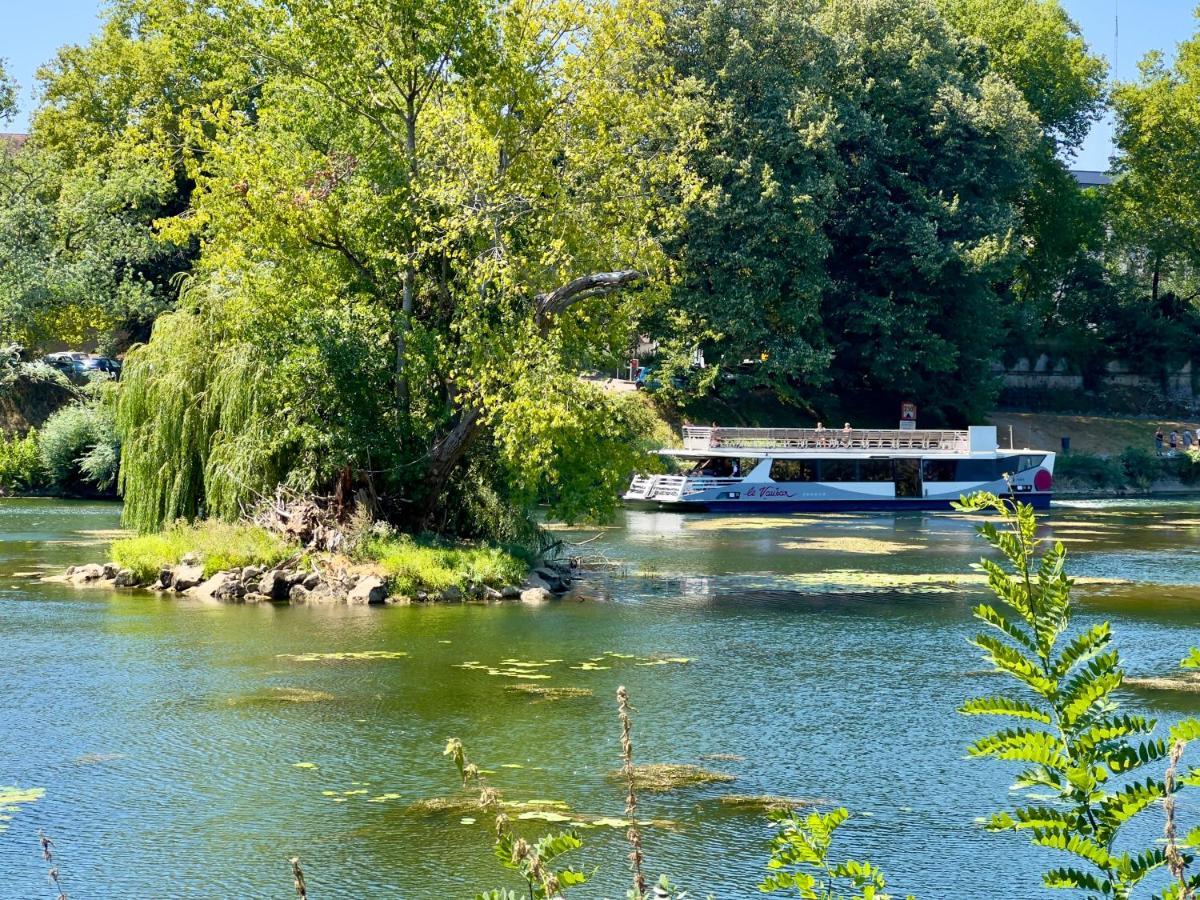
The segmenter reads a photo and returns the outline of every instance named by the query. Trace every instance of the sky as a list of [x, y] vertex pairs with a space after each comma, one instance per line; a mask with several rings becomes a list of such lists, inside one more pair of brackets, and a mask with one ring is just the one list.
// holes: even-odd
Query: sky
[[[1094, 50], [1108, 60], [1118, 78], [1132, 79], [1136, 74], [1138, 60], [1149, 50], [1163, 50], [1170, 58], [1175, 44], [1191, 35], [1196, 25], [1192, 14], [1199, 0], [1061, 0]], [[32, 89], [36, 67], [51, 58], [58, 47], [70, 43], [83, 43], [98, 26], [98, 14], [103, 4], [97, 0], [0, 0], [0, 58], [7, 59], [9, 71], [21, 86], [22, 112], [10, 129], [23, 132], [28, 126], [28, 111], [33, 102]], [[1106, 170], [1111, 153], [1112, 127], [1107, 120], [1096, 125], [1072, 165], [1076, 168]]]

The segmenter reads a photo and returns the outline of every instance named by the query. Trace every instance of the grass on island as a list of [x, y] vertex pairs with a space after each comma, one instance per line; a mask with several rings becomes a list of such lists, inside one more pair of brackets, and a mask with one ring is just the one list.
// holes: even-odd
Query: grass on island
[[258, 526], [240, 523], [234, 524], [211, 520], [194, 524], [177, 523], [160, 532], [126, 538], [113, 542], [112, 555], [118, 565], [133, 571], [139, 582], [146, 583], [153, 581], [163, 567], [175, 566], [190, 554], [198, 556], [207, 578], [219, 571], [231, 570], [253, 565], [272, 566], [299, 552], [294, 545]]
[[[140, 583], [151, 583], [163, 568], [177, 565], [188, 555], [196, 555], [203, 567], [205, 576], [253, 565], [271, 567], [302, 552], [298, 546], [256, 525], [207, 520], [193, 524], [178, 523], [161, 532], [124, 538], [113, 542], [112, 555], [119, 566], [132, 570]], [[366, 537], [351, 556], [351, 561], [376, 565], [394, 593], [411, 596], [421, 591], [440, 592], [453, 587], [462, 590], [473, 583], [497, 587], [521, 582], [528, 570], [528, 562], [501, 548], [490, 546], [449, 546], [419, 541], [407, 535]]]
[[443, 546], [421, 543], [406, 535], [396, 537], [370, 538], [365, 541], [357, 554], [362, 560], [377, 563], [395, 593], [411, 596], [420, 591], [443, 591], [449, 588], [464, 588], [471, 583], [485, 584], [494, 587], [521, 582], [528, 569], [528, 563], [501, 548], [484, 546]]

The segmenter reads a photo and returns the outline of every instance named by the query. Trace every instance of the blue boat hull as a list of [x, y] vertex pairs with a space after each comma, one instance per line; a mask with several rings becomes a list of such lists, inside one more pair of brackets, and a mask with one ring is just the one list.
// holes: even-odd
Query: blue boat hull
[[[768, 501], [719, 500], [666, 502], [656, 501], [626, 501], [626, 505], [635, 508], [689, 512], [769, 513], [774, 512], [869, 512], [892, 511], [946, 511], [952, 509], [952, 500], [923, 498], [871, 498], [871, 499]], [[1016, 499], [1040, 510], [1050, 509], [1052, 495], [1048, 493], [1017, 494]]]

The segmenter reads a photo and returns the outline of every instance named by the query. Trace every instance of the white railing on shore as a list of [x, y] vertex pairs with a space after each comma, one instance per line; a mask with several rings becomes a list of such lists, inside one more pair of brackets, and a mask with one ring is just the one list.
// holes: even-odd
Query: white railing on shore
[[850, 430], [785, 428], [780, 429], [707, 427], [688, 426], [683, 428], [684, 448], [690, 450], [729, 449], [895, 450], [935, 450], [961, 452], [970, 450], [969, 432], [953, 430], [884, 430], [854, 429]]

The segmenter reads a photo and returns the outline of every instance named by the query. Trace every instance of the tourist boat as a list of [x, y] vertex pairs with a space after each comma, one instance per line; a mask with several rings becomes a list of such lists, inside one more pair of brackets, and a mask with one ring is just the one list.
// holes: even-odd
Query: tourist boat
[[623, 499], [629, 504], [671, 509], [732, 512], [802, 510], [809, 511], [946, 509], [963, 495], [982, 490], [1016, 498], [1041, 509], [1050, 507], [1055, 453], [1040, 450], [999, 448], [995, 426], [973, 426], [965, 430], [853, 430], [684, 427], [682, 447], [657, 451], [681, 462], [686, 474], [636, 475]]

